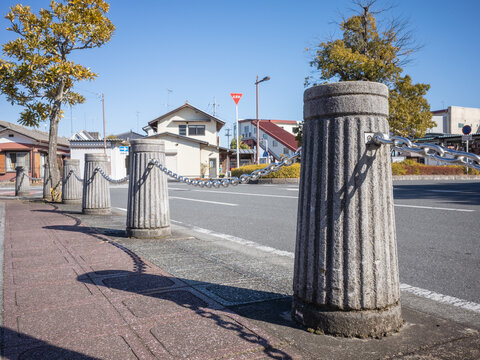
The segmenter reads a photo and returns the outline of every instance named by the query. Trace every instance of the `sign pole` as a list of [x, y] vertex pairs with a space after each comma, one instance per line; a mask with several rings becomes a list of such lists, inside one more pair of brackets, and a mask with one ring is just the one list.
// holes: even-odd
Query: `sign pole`
[[238, 111], [238, 103], [241, 98], [243, 94], [241, 93], [232, 93], [230, 94], [235, 104], [235, 111], [236, 131], [236, 144], [237, 164], [237, 168], [240, 167], [239, 147], [239, 130]]
[[236, 126], [236, 152], [237, 168], [240, 167], [239, 156], [239, 131], [238, 112], [238, 102], [235, 106], [236, 114], [235, 112]]

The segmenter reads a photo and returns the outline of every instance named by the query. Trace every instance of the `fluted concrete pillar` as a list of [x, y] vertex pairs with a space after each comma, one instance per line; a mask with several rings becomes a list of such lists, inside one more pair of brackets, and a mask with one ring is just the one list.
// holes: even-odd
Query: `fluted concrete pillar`
[[168, 196], [167, 178], [165, 174], [156, 167], [148, 165], [150, 160], [154, 159], [158, 160], [161, 164], [165, 164], [165, 145], [163, 141], [151, 139], [137, 139], [132, 141], [130, 161], [130, 171], [127, 212], [127, 226], [126, 228], [127, 236], [138, 238], [157, 238], [171, 235]]
[[78, 204], [82, 202], [82, 198], [83, 182], [79, 181], [75, 175], [69, 171], [74, 171], [76, 175], [80, 177], [79, 168], [80, 170], [80, 160], [76, 159], [63, 159], [62, 196], [62, 202], [66, 204]]
[[294, 279], [294, 298], [292, 315], [297, 322], [318, 331], [343, 336], [380, 336], [398, 330], [402, 324], [393, 200], [390, 150], [388, 146], [367, 145], [365, 140], [369, 133], [389, 134], [388, 115], [388, 89], [384, 84], [357, 81], [322, 85], [305, 90], [304, 98], [304, 118], [301, 174], [298, 211]]
[[30, 181], [28, 177], [27, 168], [23, 166], [18, 166], [15, 168], [16, 172], [15, 193], [16, 196], [23, 196], [30, 195]]
[[108, 182], [100, 173], [95, 171], [98, 166], [106, 172], [107, 166], [107, 156], [104, 154], [99, 154], [95, 153], [93, 154], [85, 154], [84, 175], [83, 187], [82, 210], [84, 214], [110, 214], [111, 212], [110, 194]]
[[52, 199], [51, 186], [51, 182], [49, 176], [49, 170], [48, 163], [42, 166], [44, 166], [44, 174], [43, 193], [43, 199], [47, 201], [51, 201]]

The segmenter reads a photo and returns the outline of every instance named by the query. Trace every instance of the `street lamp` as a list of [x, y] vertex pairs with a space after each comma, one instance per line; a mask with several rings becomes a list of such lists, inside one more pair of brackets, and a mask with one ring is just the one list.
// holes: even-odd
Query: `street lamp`
[[256, 87], [256, 148], [257, 146], [256, 153], [256, 164], [259, 164], [259, 117], [258, 98], [258, 84], [264, 81], [266, 81], [270, 80], [270, 79], [269, 75], [260, 80], [258, 80], [258, 76], [257, 74], [255, 83]]

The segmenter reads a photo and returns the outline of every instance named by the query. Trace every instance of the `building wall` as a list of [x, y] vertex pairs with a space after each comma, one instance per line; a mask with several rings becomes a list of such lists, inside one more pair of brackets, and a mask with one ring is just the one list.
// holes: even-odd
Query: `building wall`
[[[127, 153], [121, 153], [119, 147], [121, 145], [116, 145], [112, 148], [107, 148], [106, 153], [110, 164], [107, 169], [103, 169], [114, 179], [119, 179], [125, 177], [127, 174], [127, 169], [126, 165]], [[101, 146], [92, 146], [86, 147], [86, 145], [79, 147], [82, 145], [73, 145], [71, 148], [71, 159], [76, 159], [80, 160], [80, 175], [83, 179], [84, 173], [85, 154], [90, 153], [104, 153], [103, 142], [102, 142]]]
[[480, 108], [471, 108], [454, 106], [450, 106], [448, 110], [449, 114], [450, 125], [450, 129], [449, 133], [454, 134], [462, 134], [462, 127], [465, 125], [472, 125], [472, 133], [480, 133]]
[[157, 133], [169, 132], [175, 134], [179, 134], [179, 125], [205, 125], [205, 135], [189, 135], [188, 130], [186, 136], [190, 137], [213, 144], [217, 144], [217, 122], [205, 115], [188, 108], [184, 108], [161, 120], [157, 125]]
[[171, 138], [165, 137], [161, 139], [165, 141], [165, 149], [167, 158], [166, 166], [176, 164], [176, 169], [170, 169], [182, 176], [193, 177], [200, 177], [200, 164], [201, 160], [200, 151], [200, 144], [198, 143], [191, 142], [185, 139]]

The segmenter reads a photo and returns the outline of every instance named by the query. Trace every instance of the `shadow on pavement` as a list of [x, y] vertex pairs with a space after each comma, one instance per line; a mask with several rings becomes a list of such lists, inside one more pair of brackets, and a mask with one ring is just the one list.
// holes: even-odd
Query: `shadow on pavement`
[[[93, 357], [71, 350], [53, 345], [46, 342], [5, 327], [1, 327], [1, 351], [2, 359], [15, 359], [28, 360], [51, 359], [87, 360], [97, 360], [98, 358]], [[28, 343], [28, 346], [18, 346], [18, 341], [19, 337], [23, 343]]]
[[[220, 327], [229, 331], [235, 332], [237, 336], [246, 341], [262, 347], [264, 353], [268, 358], [275, 359], [292, 359], [289, 355], [280, 349], [275, 348], [268, 340], [253, 333], [232, 319], [218, 314], [218, 305], [212, 307], [206, 302], [189, 291], [189, 287], [178, 287], [170, 288], [175, 279], [180, 280], [186, 283], [192, 282], [186, 279], [152, 274], [146, 274], [139, 271], [132, 272], [123, 270], [108, 270], [104, 271], [93, 272], [81, 275], [76, 279], [81, 282], [86, 282], [88, 278], [93, 279], [97, 279], [96, 283], [99, 283], [98, 279], [101, 278], [101, 284], [107, 288], [129, 292], [135, 294], [146, 296], [174, 303], [181, 307], [192, 311], [204, 318], [209, 319], [214, 321], [216, 326]], [[242, 292], [245, 297], [245, 292], [250, 292], [253, 297], [264, 295], [268, 297], [271, 293], [224, 285], [201, 282], [197, 282], [203, 286], [212, 285], [228, 293]], [[255, 315], [252, 319], [265, 321], [266, 319], [261, 312]], [[281, 324], [286, 325], [287, 321], [282, 321]], [[244, 316], [249, 317], [247, 312]]]
[[397, 200], [422, 199], [429, 199], [437, 201], [467, 205], [480, 205], [480, 182], [452, 182], [448, 183], [436, 182], [435, 183], [421, 184], [408, 184], [394, 183], [394, 199]]

